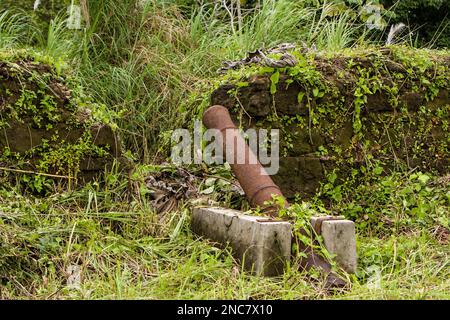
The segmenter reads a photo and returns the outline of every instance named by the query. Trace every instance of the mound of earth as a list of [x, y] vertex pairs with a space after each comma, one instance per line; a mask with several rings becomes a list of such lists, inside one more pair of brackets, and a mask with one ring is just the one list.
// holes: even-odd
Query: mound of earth
[[100, 110], [105, 110], [104, 106], [93, 103], [83, 95], [80, 88], [68, 77], [64, 77], [59, 69], [47, 62], [48, 58], [34, 54], [22, 52], [0, 52], [0, 178], [7, 180], [20, 174], [23, 181], [29, 182], [31, 188], [41, 192], [46, 179], [58, 176], [64, 181], [85, 182], [97, 177], [107, 167], [111, 167], [113, 161], [119, 157], [121, 150], [118, 137], [114, 131], [114, 124], [99, 120], [107, 118], [101, 115]]

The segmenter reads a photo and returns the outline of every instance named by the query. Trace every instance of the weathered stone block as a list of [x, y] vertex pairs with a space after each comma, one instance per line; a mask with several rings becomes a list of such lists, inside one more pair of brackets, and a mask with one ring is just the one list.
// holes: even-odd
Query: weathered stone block
[[355, 232], [355, 226], [354, 222], [347, 220], [324, 220], [321, 225], [321, 234], [323, 238], [325, 247], [330, 253], [335, 255], [335, 259], [339, 266], [343, 268], [346, 272], [353, 273], [356, 271], [357, 265], [356, 243]]
[[290, 260], [292, 235], [290, 223], [271, 219], [264, 217], [246, 215], [239, 211], [222, 208], [217, 208], [206, 207], [202, 208], [195, 208], [192, 214], [191, 227], [194, 233], [200, 235], [218, 243], [222, 246], [230, 245], [231, 246], [234, 257], [243, 263], [245, 269], [253, 272], [259, 275], [270, 276], [275, 276], [283, 273], [286, 262]]

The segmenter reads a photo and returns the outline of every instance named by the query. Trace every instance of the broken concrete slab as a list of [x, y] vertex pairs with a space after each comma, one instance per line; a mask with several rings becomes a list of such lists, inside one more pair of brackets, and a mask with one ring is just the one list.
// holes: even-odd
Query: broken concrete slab
[[198, 234], [218, 243], [222, 246], [229, 244], [236, 259], [242, 262], [245, 269], [259, 275], [270, 276], [274, 276], [282, 274], [286, 263], [290, 260], [292, 235], [291, 234], [292, 228], [289, 222], [281, 221], [263, 217], [246, 215], [239, 211], [229, 209], [214, 207], [205, 207], [201, 208], [194, 208], [192, 215], [191, 226], [194, 233]]

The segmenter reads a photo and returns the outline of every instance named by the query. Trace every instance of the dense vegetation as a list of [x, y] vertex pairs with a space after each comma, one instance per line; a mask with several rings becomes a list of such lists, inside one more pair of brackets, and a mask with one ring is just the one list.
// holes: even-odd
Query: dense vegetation
[[413, 34], [413, 38], [418, 42], [428, 46], [450, 47], [450, 18], [448, 14], [450, 10], [450, 2], [443, 0], [411, 0], [403, 1], [383, 0], [382, 2], [387, 9], [391, 9], [392, 13], [392, 22], [403, 22], [408, 24]]
[[[338, 180], [330, 170], [327, 181], [311, 199], [298, 198], [285, 215], [301, 228], [312, 214], [343, 214], [357, 222], [359, 266], [356, 275], [345, 275], [351, 284], [344, 291], [328, 292], [319, 274], [297, 271], [295, 259], [281, 278], [259, 278], [242, 271], [227, 250], [218, 249], [192, 235], [189, 229], [189, 215], [193, 205], [211, 203], [248, 211], [248, 204], [240, 192], [228, 167], [200, 167], [178, 168], [164, 163], [169, 155], [171, 130], [191, 124], [209, 102], [210, 93], [224, 80], [216, 74], [223, 61], [242, 58], [250, 51], [287, 42], [326, 55], [352, 54], [362, 58], [384, 46], [393, 21], [410, 25], [393, 39], [399, 52], [414, 52], [417, 46], [440, 48], [429, 55], [417, 54], [424, 59], [410, 59], [413, 76], [431, 82], [423, 84], [428, 90], [448, 88], [448, 78], [434, 80], [432, 56], [448, 57], [448, 17], [439, 15], [449, 5], [444, 1], [403, 1], [397, 4], [387, 1], [292, 1], [288, 0], [244, 1], [198, 1], [128, 0], [74, 1], [81, 9], [81, 28], [67, 28], [67, 7], [72, 1], [43, 1], [35, 11], [32, 0], [0, 0], [0, 68], [3, 78], [29, 64], [39, 63], [48, 67], [44, 80], [58, 79], [71, 91], [70, 110], [89, 109], [94, 120], [109, 124], [122, 139], [124, 157], [134, 165], [111, 165], [96, 180], [75, 188], [47, 175], [68, 173], [30, 163], [28, 158], [18, 155], [16, 163], [3, 148], [0, 160], [0, 298], [279, 298], [288, 299], [323, 298], [448, 298], [450, 290], [449, 176], [429, 169], [407, 168], [386, 171], [371, 159], [346, 180]], [[24, 105], [27, 113], [15, 113], [5, 85], [0, 86], [0, 129], [6, 129], [11, 113], [20, 118], [24, 114], [36, 121], [57, 119], [58, 115], [40, 74], [22, 77], [39, 92], [39, 105], [32, 96]], [[60, 150], [46, 162], [76, 158], [77, 153], [67, 150], [67, 158]], [[441, 119], [430, 120], [445, 126], [449, 104], [441, 106]], [[86, 138], [83, 152], [103, 153]], [[442, 140], [441, 156], [448, 158], [448, 140]], [[427, 25], [415, 31], [427, 19]]]

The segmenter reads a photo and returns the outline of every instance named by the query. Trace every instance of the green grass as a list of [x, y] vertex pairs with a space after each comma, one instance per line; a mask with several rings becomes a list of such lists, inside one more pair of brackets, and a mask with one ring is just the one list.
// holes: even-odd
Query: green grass
[[333, 9], [330, 4], [320, 7], [308, 6], [301, 1], [279, 0], [264, 1], [260, 7], [243, 13], [239, 24], [236, 17], [232, 21], [225, 8], [214, 9], [212, 5], [194, 6], [186, 9], [174, 2], [125, 0], [121, 1], [103, 0], [89, 3], [89, 25], [84, 24], [82, 30], [67, 29], [65, 22], [65, 11], [54, 16], [47, 29], [40, 28], [27, 14], [4, 11], [0, 24], [0, 47], [14, 47], [31, 46], [58, 60], [67, 61], [88, 93], [97, 101], [106, 104], [110, 109], [121, 113], [119, 124], [122, 138], [128, 148], [146, 163], [150, 163], [160, 156], [165, 156], [162, 136], [166, 131], [188, 124], [198, 103], [199, 92], [215, 77], [224, 60], [241, 58], [249, 51], [273, 46], [285, 42], [297, 43], [323, 50], [335, 51], [347, 47], [351, 47], [370, 39], [359, 21], [359, 14], [344, 13], [339, 17], [330, 19]]
[[[191, 201], [183, 200], [163, 217], [156, 213], [143, 180], [129, 180], [125, 177], [107, 173], [105, 185], [92, 184], [73, 192], [57, 192], [45, 198], [35, 197], [3, 182], [0, 188], [0, 299], [192, 299], [324, 299], [449, 299], [450, 295], [449, 205], [448, 183], [439, 185], [400, 174], [384, 177], [373, 177], [359, 187], [327, 185], [313, 202], [297, 207], [323, 212], [331, 211], [342, 213], [357, 222], [359, 267], [357, 275], [348, 275], [352, 287], [343, 292], [327, 293], [319, 276], [298, 271], [294, 260], [281, 278], [259, 278], [242, 271], [227, 249], [220, 249], [192, 235], [189, 226], [190, 211], [195, 202], [206, 201], [202, 195]], [[142, 163], [151, 163], [165, 158], [167, 151], [164, 138], [170, 130], [187, 124], [200, 102], [198, 97], [202, 89], [209, 86], [223, 60], [241, 58], [247, 51], [284, 42], [295, 42], [330, 52], [369, 43], [369, 34], [355, 19], [345, 15], [335, 18], [324, 17], [322, 8], [305, 7], [295, 0], [266, 1], [264, 6], [242, 17], [241, 28], [222, 9], [216, 12], [206, 5], [191, 11], [165, 1], [147, 1], [143, 7], [136, 7], [137, 0], [89, 2], [90, 25], [82, 30], [67, 30], [62, 15], [55, 17], [46, 30], [40, 30], [24, 13], [0, 12], [0, 49], [32, 48], [68, 65], [71, 72], [94, 100], [119, 113], [118, 123], [124, 144]], [[214, 193], [208, 196], [221, 205], [247, 209], [247, 203], [218, 183]], [[77, 265], [81, 271], [81, 281], [70, 284], [68, 270]], [[356, 206], [364, 202], [371, 218], [366, 219]], [[204, 175], [196, 186], [199, 192], [205, 188]], [[229, 173], [208, 172], [230, 179]]]
[[[0, 298], [7, 299], [251, 299], [448, 299], [450, 290], [450, 253], [448, 229], [433, 222], [425, 223], [412, 215], [406, 228], [394, 233], [374, 232], [374, 228], [382, 230], [391, 224], [380, 226], [374, 223], [372, 228], [358, 228], [357, 238], [358, 268], [356, 275], [346, 275], [350, 282], [350, 287], [344, 291], [330, 292], [324, 289], [324, 280], [317, 274], [298, 271], [298, 264], [293, 260], [282, 277], [266, 278], [253, 276], [243, 270], [231, 255], [230, 249], [220, 249], [192, 234], [188, 225], [192, 205], [207, 201], [201, 193], [189, 200], [183, 200], [163, 217], [153, 209], [145, 177], [150, 176], [157, 166], [149, 171], [143, 167], [132, 179], [134, 193], [129, 192], [127, 180], [110, 174], [108, 184], [101, 188], [93, 184], [71, 193], [58, 193], [46, 198], [24, 196], [14, 188], [3, 188], [0, 194], [0, 274]], [[209, 200], [225, 206], [235, 206], [223, 195], [232, 191], [217, 185], [215, 190]], [[68, 270], [72, 265], [80, 268], [80, 281], [70, 284]], [[196, 177], [195, 188], [199, 191], [206, 189], [204, 177], [199, 171], [193, 173]], [[298, 215], [319, 206], [317, 202], [299, 204]], [[386, 205], [393, 208], [401, 206], [394, 197]], [[448, 205], [440, 218], [448, 220]]]
[[13, 48], [25, 43], [25, 37], [26, 37], [33, 33], [32, 29], [27, 16], [23, 14], [19, 13], [12, 13], [8, 11], [0, 11], [0, 48], [8, 49], [9, 48]]

